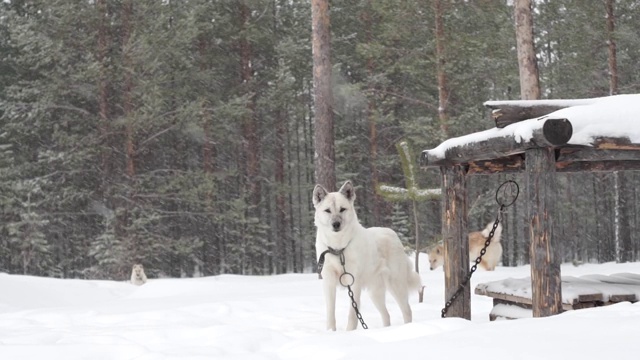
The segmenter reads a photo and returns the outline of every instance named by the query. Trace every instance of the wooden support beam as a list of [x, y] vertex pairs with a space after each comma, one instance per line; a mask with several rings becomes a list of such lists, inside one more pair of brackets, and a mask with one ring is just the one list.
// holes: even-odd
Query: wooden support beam
[[[624, 171], [640, 170], [640, 151], [618, 150], [601, 150], [590, 148], [563, 148], [555, 150], [557, 154], [556, 169], [558, 173], [591, 172]], [[474, 161], [468, 163], [468, 175], [481, 175], [501, 173], [517, 173], [525, 171], [525, 158], [524, 154], [519, 154], [499, 159]]]
[[[445, 302], [449, 300], [469, 273], [469, 251], [467, 225], [468, 212], [466, 180], [466, 170], [461, 166], [453, 166], [451, 167], [441, 167], [443, 200], [442, 205], [442, 230], [445, 260], [444, 264], [445, 280]], [[471, 320], [470, 291], [470, 284], [467, 284], [463, 291], [452, 304], [447, 313], [447, 317], [459, 317]]]
[[589, 161], [640, 161], [640, 151], [626, 150], [615, 150], [599, 149], [588, 147], [567, 147], [559, 149], [558, 154], [557, 161], [560, 162]]
[[628, 137], [613, 138], [611, 137], [599, 137], [594, 140], [593, 146], [598, 149], [623, 150], [640, 150], [640, 144], [632, 143]]
[[[543, 147], [553, 147], [565, 145], [571, 137], [573, 130], [571, 123], [565, 119], [548, 119], [543, 121], [539, 127], [533, 130], [531, 139], [524, 141], [515, 135], [498, 131], [493, 137], [475, 142], [464, 142], [460, 145], [453, 145], [444, 149], [444, 157], [440, 148], [447, 145], [447, 141], [437, 148], [423, 151], [420, 162], [422, 167], [449, 166], [460, 164], [466, 164], [473, 161], [502, 158], [525, 152], [527, 149]], [[455, 141], [459, 139], [449, 139]]]
[[491, 117], [495, 122], [497, 128], [502, 128], [514, 123], [544, 116], [561, 109], [573, 106], [593, 104], [596, 99], [581, 99], [577, 100], [527, 100], [505, 101], [488, 101], [483, 104], [492, 110]]
[[559, 314], [562, 310], [561, 280], [560, 267], [560, 247], [554, 238], [553, 229], [554, 215], [556, 198], [555, 153], [553, 149], [546, 148], [526, 150], [525, 173], [525, 179], [526, 203], [528, 207], [528, 214], [531, 244], [530, 251], [533, 315], [535, 317], [541, 317]]
[[517, 154], [505, 158], [490, 160], [485, 160], [470, 162], [468, 165], [468, 175], [492, 174], [499, 173], [515, 173], [524, 171], [524, 154]]
[[579, 172], [600, 172], [623, 171], [640, 170], [640, 161], [616, 161], [606, 160], [608, 161], [572, 162], [559, 162], [555, 165], [558, 172], [566, 173]]

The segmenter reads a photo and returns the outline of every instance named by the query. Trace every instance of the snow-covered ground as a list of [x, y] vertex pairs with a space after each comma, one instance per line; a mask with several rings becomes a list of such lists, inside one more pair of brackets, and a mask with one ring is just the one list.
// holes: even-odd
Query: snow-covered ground
[[[638, 359], [640, 355], [640, 304], [621, 303], [613, 306], [569, 312], [549, 318], [489, 322], [487, 318], [493, 304], [490, 298], [472, 295], [472, 321], [453, 318], [440, 319], [440, 311], [444, 303], [442, 269], [428, 271], [426, 257], [421, 260], [424, 268], [421, 275], [426, 288], [424, 303], [418, 303], [417, 294], [411, 298], [414, 320], [412, 324], [402, 324], [400, 311], [389, 296], [388, 303], [392, 318], [392, 327], [383, 328], [378, 314], [364, 293], [361, 312], [370, 329], [345, 332], [347, 312], [350, 305], [345, 290], [338, 293], [338, 332], [325, 332], [325, 314], [320, 281], [315, 274], [292, 274], [260, 277], [228, 275], [191, 279], [150, 279], [148, 283], [139, 287], [124, 282], [106, 281], [68, 280], [0, 274], [0, 359], [70, 360], [75, 359], [319, 359], [440, 359], [444, 360], [471, 359]], [[563, 275], [581, 276], [587, 274], [640, 273], [640, 263], [618, 264], [609, 263], [600, 265], [562, 266]], [[529, 266], [513, 268], [498, 267], [495, 272], [477, 271], [472, 280], [472, 287], [481, 282], [529, 276]]]

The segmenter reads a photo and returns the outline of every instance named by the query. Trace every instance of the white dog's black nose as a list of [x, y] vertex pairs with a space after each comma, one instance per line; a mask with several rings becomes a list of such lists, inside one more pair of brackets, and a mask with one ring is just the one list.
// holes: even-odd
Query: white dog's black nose
[[334, 222], [333, 221], [332, 226], [334, 230], [334, 231], [338, 231], [340, 228], [341, 223], [339, 222]]

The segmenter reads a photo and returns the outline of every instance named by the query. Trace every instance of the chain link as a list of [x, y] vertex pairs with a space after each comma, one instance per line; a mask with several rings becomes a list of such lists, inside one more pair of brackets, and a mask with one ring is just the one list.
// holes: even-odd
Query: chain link
[[[482, 257], [486, 254], [486, 250], [490, 245], [496, 230], [502, 218], [502, 214], [508, 206], [512, 205], [517, 199], [519, 192], [519, 186], [514, 180], [508, 180], [501, 185], [496, 192], [496, 202], [500, 205], [496, 219], [482, 249], [481, 248], [480, 255], [476, 258], [465, 279], [459, 286], [457, 290], [445, 304], [445, 306], [441, 311], [441, 317], [445, 318], [446, 314], [453, 303], [464, 290], [466, 286], [469, 282], [473, 274], [477, 270], [477, 266], [482, 262]], [[500, 190], [506, 185], [509, 185], [509, 195], [513, 197], [510, 201], [500, 200], [499, 195]], [[515, 184], [515, 193], [513, 188]], [[506, 188], [504, 191], [506, 194]]]

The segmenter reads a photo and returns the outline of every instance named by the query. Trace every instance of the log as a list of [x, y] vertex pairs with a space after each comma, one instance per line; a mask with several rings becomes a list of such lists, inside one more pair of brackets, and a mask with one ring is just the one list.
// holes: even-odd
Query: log
[[547, 148], [526, 150], [525, 170], [526, 203], [528, 207], [528, 216], [531, 242], [530, 247], [533, 317], [542, 317], [562, 313], [561, 277], [560, 272], [560, 247], [554, 238], [553, 225], [556, 203], [555, 153], [553, 149]]
[[[442, 205], [442, 231], [444, 248], [445, 296], [445, 303], [450, 300], [453, 295], [467, 276], [469, 271], [469, 249], [467, 228], [468, 208], [467, 202], [466, 173], [463, 167], [458, 166], [441, 167], [443, 200]], [[471, 320], [470, 291], [470, 284], [467, 284], [462, 292], [452, 304], [448, 310], [446, 317], [459, 317]]]
[[[450, 143], [444, 142], [438, 148], [422, 151], [420, 162], [422, 167], [445, 166], [450, 166], [469, 163], [469, 162], [507, 157], [516, 154], [524, 153], [528, 149], [544, 147], [553, 147], [565, 145], [571, 137], [573, 130], [571, 123], [565, 119], [547, 119], [537, 128], [533, 130], [531, 139], [523, 141], [512, 134], [498, 131], [488, 136], [485, 140], [473, 141], [475, 133], [455, 139], [450, 139]], [[442, 155], [444, 149], [444, 157]]]
[[514, 123], [544, 116], [561, 109], [573, 106], [586, 105], [595, 103], [596, 99], [581, 99], [577, 100], [526, 100], [504, 101], [488, 101], [483, 104], [492, 110], [491, 117], [498, 128], [502, 128]]

